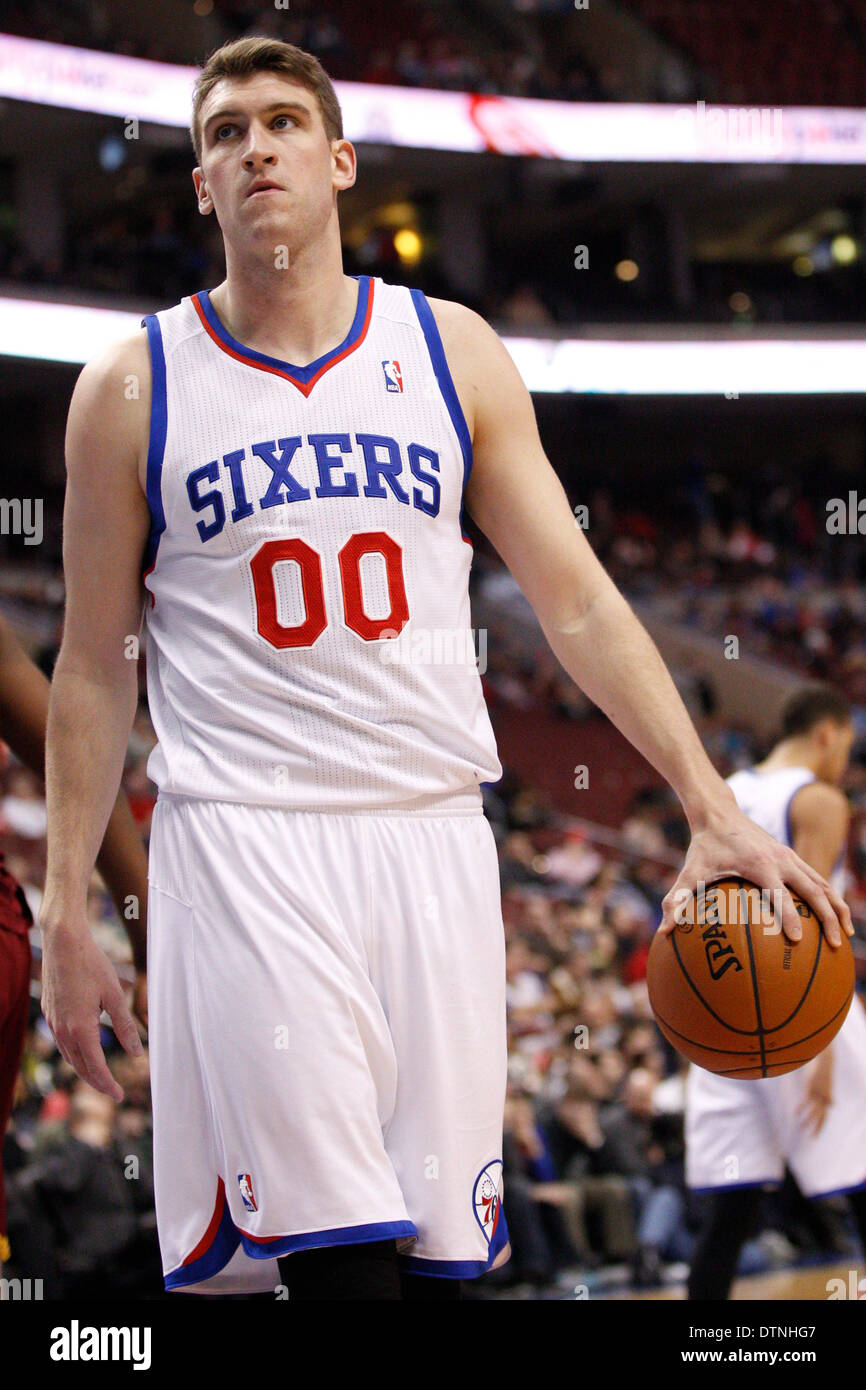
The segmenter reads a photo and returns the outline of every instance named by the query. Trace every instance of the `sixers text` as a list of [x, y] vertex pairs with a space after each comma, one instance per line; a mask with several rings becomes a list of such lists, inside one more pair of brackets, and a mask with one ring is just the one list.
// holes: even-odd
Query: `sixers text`
[[[440, 509], [439, 455], [434, 449], [417, 443], [408, 444], [405, 460], [399, 443], [391, 437], [375, 434], [322, 433], [287, 437], [255, 443], [232, 451], [193, 470], [186, 478], [187, 495], [195, 513], [212, 512], [209, 520], [198, 521], [196, 528], [203, 544], [222, 532], [230, 504], [229, 519], [235, 523], [253, 514], [255, 508], [250, 496], [252, 466], [260, 473], [263, 463], [270, 474], [264, 493], [254, 499], [261, 510], [316, 498], [359, 497], [359, 471], [363, 469], [363, 496], [370, 498], [392, 498], [436, 518]], [[216, 486], [203, 490], [208, 483]]]

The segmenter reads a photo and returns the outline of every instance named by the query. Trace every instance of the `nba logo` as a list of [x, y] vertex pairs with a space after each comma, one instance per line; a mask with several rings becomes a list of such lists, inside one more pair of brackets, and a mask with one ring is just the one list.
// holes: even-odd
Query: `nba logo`
[[242, 1200], [246, 1209], [255, 1212], [258, 1208], [254, 1197], [251, 1176], [245, 1173], [238, 1175], [238, 1183]]
[[382, 362], [383, 370], [385, 375], [386, 389], [390, 392], [403, 392], [403, 386], [402, 374], [399, 362], [395, 360], [387, 360]]

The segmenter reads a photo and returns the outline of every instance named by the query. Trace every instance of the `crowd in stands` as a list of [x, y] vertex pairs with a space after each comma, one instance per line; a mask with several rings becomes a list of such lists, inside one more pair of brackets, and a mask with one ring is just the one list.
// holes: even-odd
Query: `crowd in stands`
[[[413, 0], [396, 7], [373, 0], [361, 7], [349, 0], [291, 0], [291, 5], [263, 5], [260, 0], [200, 0], [191, 8], [197, 22], [175, 26], [131, 24], [122, 7], [99, 0], [68, 0], [58, 7], [49, 0], [30, 0], [5, 7], [2, 23], [5, 32], [160, 61], [194, 64], [220, 42], [252, 31], [275, 35], [315, 52], [335, 77], [350, 80], [511, 94], [565, 100], [628, 100], [635, 75], [612, 54], [590, 61], [578, 27], [588, 19], [571, 0], [509, 0], [512, 25], [498, 24], [489, 38], [490, 10], [480, 7], [468, 16]], [[759, 8], [736, 0], [627, 0], [627, 8], [662, 42], [655, 65], [642, 74], [644, 100], [679, 101], [703, 98], [740, 104], [861, 105], [866, 36], [865, 0], [763, 0]]]
[[[735, 486], [708, 470], [696, 455], [683, 478], [684, 498], [672, 514], [666, 502], [656, 511], [651, 507], [615, 512], [602, 492], [591, 510], [593, 544], [618, 582], [637, 598], [652, 602], [655, 614], [711, 636], [734, 634], [749, 655], [783, 663], [813, 678], [840, 682], [856, 705], [866, 706], [866, 557], [859, 532], [848, 528], [850, 478], [834, 470], [831, 461], [818, 457], [799, 471], [795, 481], [763, 466]], [[844, 503], [845, 531], [840, 531], [835, 522]]]
[[[372, 0], [361, 8], [350, 0], [291, 0], [291, 4], [264, 6], [260, 0], [216, 0], [196, 7], [200, 25], [177, 27], [130, 25], [121, 5], [112, 7], [101, 0], [82, 0], [57, 6], [46, 0], [5, 6], [1, 29], [16, 35], [158, 61], [196, 65], [219, 43], [251, 33], [276, 37], [315, 53], [331, 75], [338, 80], [539, 97], [562, 100], [604, 100], [619, 95], [605, 87], [603, 76], [584, 59], [536, 41], [528, 48], [514, 41], [509, 46], [498, 33], [496, 43], [488, 46], [421, 0], [409, 0], [397, 7]], [[575, 14], [571, 4], [563, 16]]]
[[[714, 100], [716, 90], [692, 82], [688, 63], [677, 68], [682, 81], [672, 82], [660, 57], [656, 84], [638, 93], [630, 61], [590, 61], [580, 32], [589, 15], [550, 0], [511, 0], [522, 29], [499, 25], [482, 41], [489, 12], [471, 10], [452, 23], [446, 10], [413, 0], [397, 7], [374, 0], [360, 7], [351, 0], [294, 0], [286, 9], [254, 0], [207, 0], [192, 8], [181, 26], [133, 23], [126, 8], [92, 0], [56, 5], [49, 0], [6, 6], [0, 24], [5, 32], [124, 54], [194, 64], [221, 41], [252, 32], [279, 36], [314, 51], [337, 79], [571, 100]], [[553, 230], [554, 245], [539, 243], [537, 256], [527, 258], [524, 245], [496, 235], [500, 209], [492, 208], [485, 236], [486, 271], [475, 296], [447, 281], [434, 204], [424, 210], [424, 254], [419, 265], [403, 265], [394, 246], [393, 229], [373, 228], [364, 245], [346, 250], [347, 270], [406, 281], [440, 297], [460, 298], [504, 328], [555, 328], [583, 322], [739, 322], [730, 297], [746, 293], [750, 323], [858, 322], [862, 318], [861, 265], [797, 278], [787, 263], [708, 263], [695, 256], [691, 263], [689, 304], [674, 303], [667, 271], [670, 250], [660, 232], [647, 241], [638, 282], [623, 285], [612, 272], [625, 253], [619, 238], [599, 235], [593, 245], [593, 274], [576, 276], [568, 239]], [[0, 279], [162, 306], [222, 279], [222, 250], [214, 220], [197, 216], [183, 155], [144, 148], [133, 157], [118, 136], [100, 134], [94, 124], [95, 156], [108, 160], [99, 193], [83, 205], [70, 194], [59, 250], [29, 249], [19, 230], [15, 189], [22, 182], [14, 150], [0, 167]], [[796, 52], [805, 44], [813, 68], [828, 84], [826, 101], [842, 101], [842, 89], [830, 82], [831, 63], [815, 63], [809, 24], [779, 26], [778, 16], [794, 9], [799, 0], [778, 0], [745, 18], [742, 0], [724, 0], [737, 9], [738, 40], [718, 16], [715, 0], [693, 0], [708, 11], [706, 24], [690, 19], [690, 0], [634, 0], [633, 7], [660, 31], [704, 43], [703, 33], [722, 35], [717, 44], [758, 69], [766, 13], [766, 55], [790, 32]], [[866, 13], [866, 0], [825, 0], [812, 13], [821, 34], [826, 7]], [[774, 79], [794, 83], [788, 62], [766, 60]], [[806, 86], [787, 96], [777, 84], [774, 101], [808, 100]], [[855, 30], [834, 20], [850, 50]]]
[[[744, 4], [742, 0], [628, 0], [633, 11], [687, 58], [703, 78], [702, 91], [707, 98], [739, 104], [861, 106], [863, 98], [863, 71], [866, 54], [866, 5], [863, 0], [813, 0], [805, 7], [800, 0], [761, 0], [760, 6]], [[714, 82], [715, 91], [706, 90], [706, 81]]]

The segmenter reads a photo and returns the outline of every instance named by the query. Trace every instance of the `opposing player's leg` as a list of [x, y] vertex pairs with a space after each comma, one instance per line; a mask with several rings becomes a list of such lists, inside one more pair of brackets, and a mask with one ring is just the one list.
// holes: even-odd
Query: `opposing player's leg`
[[[5, 930], [0, 925], [0, 1151], [11, 1112], [15, 1087], [23, 1046], [29, 1010], [29, 987], [31, 955], [28, 937], [25, 932]], [[1, 1155], [0, 1157], [0, 1269], [9, 1256], [6, 1221], [6, 1204]]]

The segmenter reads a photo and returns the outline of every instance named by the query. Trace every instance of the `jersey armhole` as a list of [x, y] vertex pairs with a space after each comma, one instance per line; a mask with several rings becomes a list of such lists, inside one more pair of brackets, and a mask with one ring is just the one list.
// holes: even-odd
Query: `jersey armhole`
[[437, 381], [461, 448], [464, 469], [460, 518], [461, 532], [468, 541], [463, 521], [465, 494], [472, 468], [473, 456], [471, 437], [447, 361], [440, 333], [430, 306], [424, 293], [418, 289], [410, 289], [410, 293], [421, 328], [425, 338], [430, 358]]
[[[146, 475], [146, 492], [151, 518], [151, 524], [145, 549], [142, 583], [154, 569], [161, 535], [166, 526], [161, 493], [161, 481], [167, 431], [167, 409], [166, 368], [161, 329], [157, 315], [146, 315], [140, 322], [146, 328], [151, 364], [152, 390]], [[151, 592], [151, 607], [155, 598]]]

